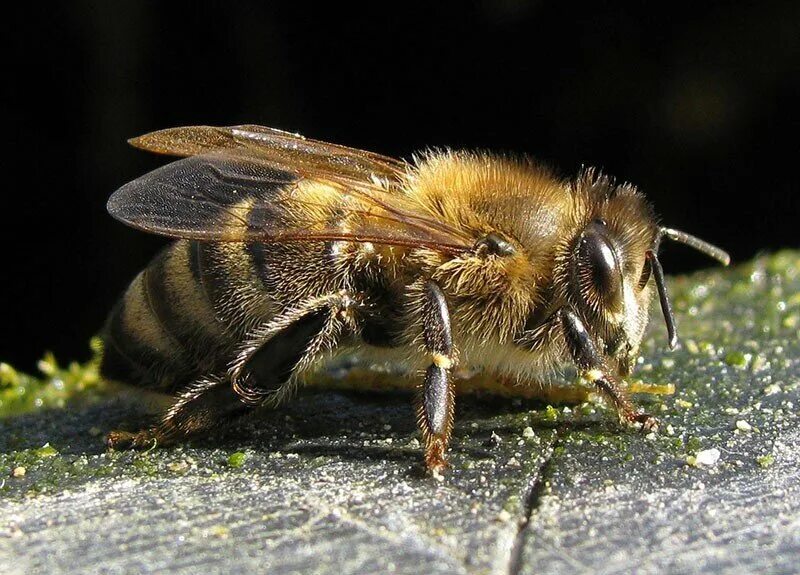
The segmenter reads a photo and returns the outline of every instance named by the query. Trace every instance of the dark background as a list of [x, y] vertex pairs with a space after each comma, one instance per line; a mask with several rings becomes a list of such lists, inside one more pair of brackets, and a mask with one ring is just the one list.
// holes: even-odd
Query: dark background
[[[570, 174], [586, 163], [641, 186], [668, 225], [693, 232], [730, 250], [735, 260], [744, 261], [760, 251], [798, 245], [798, 96], [800, 92], [800, 3], [766, 1], [731, 4], [525, 2], [506, 0], [498, 2], [463, 2], [445, 9], [430, 1], [422, 11], [406, 11], [407, 3], [374, 3], [373, 9], [347, 9], [340, 3], [278, 3], [68, 2], [14, 9], [5, 16], [3, 114], [6, 130], [1, 236], [0, 359], [30, 370], [46, 348], [66, 359], [87, 357], [87, 342], [127, 283], [164, 242], [123, 227], [105, 214], [105, 200], [116, 188], [164, 161], [128, 148], [125, 139], [156, 129], [178, 125], [258, 123], [300, 132], [308, 136], [405, 157], [424, 146], [476, 147], [530, 153]], [[709, 263], [690, 251], [671, 245], [662, 258], [669, 273], [688, 271]]]

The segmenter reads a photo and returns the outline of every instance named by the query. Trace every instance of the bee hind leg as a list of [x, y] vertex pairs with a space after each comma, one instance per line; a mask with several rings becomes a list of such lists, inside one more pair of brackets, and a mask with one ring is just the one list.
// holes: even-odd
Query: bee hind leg
[[122, 431], [113, 431], [106, 435], [106, 444], [114, 450], [136, 449], [146, 449], [173, 444], [189, 437], [201, 435], [218, 425], [228, 424], [252, 409], [240, 401], [231, 388], [225, 375], [205, 377], [186, 387], [178, 396], [176, 400], [157, 424], [134, 433]]
[[451, 372], [454, 366], [454, 353], [448, 307], [442, 291], [436, 283], [429, 281], [424, 285], [423, 326], [423, 335], [425, 347], [432, 361], [426, 371], [423, 385], [416, 399], [417, 420], [422, 433], [425, 446], [425, 461], [427, 469], [435, 475], [439, 474], [447, 465], [445, 456], [453, 426], [454, 404], [454, 388], [451, 379]]
[[232, 363], [229, 372], [202, 378], [183, 390], [174, 403], [155, 426], [133, 433], [115, 431], [108, 434], [106, 440], [109, 447], [116, 449], [145, 449], [160, 445], [167, 445], [232, 424], [261, 406], [277, 407], [290, 396], [297, 386], [297, 374], [311, 364], [323, 352], [335, 346], [343, 330], [348, 308], [352, 300], [341, 294], [327, 298], [317, 298], [266, 323], [253, 331]]
[[156, 446], [157, 442], [150, 429], [146, 429], [138, 432], [130, 432], [119, 430], [112, 431], [107, 434], [105, 440], [108, 447], [115, 450], [138, 449], [144, 449]]
[[562, 309], [559, 313], [563, 331], [568, 348], [576, 365], [585, 377], [591, 381], [605, 398], [614, 406], [622, 421], [629, 424], [639, 423], [643, 432], [655, 431], [658, 427], [658, 422], [654, 417], [637, 409], [620, 383], [605, 367], [603, 359], [594, 341], [578, 316], [573, 312], [567, 309]]

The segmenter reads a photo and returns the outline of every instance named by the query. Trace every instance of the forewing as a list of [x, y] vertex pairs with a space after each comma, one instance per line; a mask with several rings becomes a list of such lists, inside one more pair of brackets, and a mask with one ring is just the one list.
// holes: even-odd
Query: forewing
[[[296, 169], [296, 162], [283, 163], [274, 156], [266, 159], [262, 153], [246, 147], [215, 147], [213, 152], [189, 157], [159, 168], [123, 186], [109, 199], [108, 208], [111, 215], [132, 226], [150, 232], [173, 237], [214, 241], [249, 241], [258, 242], [313, 241], [337, 239], [409, 246], [422, 246], [446, 252], [458, 252], [470, 247], [469, 239], [458, 231], [416, 211], [404, 197], [396, 193], [389, 193], [379, 182], [353, 178], [326, 179], [323, 171], [308, 172]], [[342, 196], [336, 200], [336, 217], [301, 218], [298, 214], [330, 214], [330, 206], [313, 204], [309, 198], [294, 192], [303, 180], [325, 184]]]
[[[260, 205], [263, 209], [274, 208], [273, 220], [279, 225], [278, 194], [297, 179], [293, 175], [273, 168], [220, 155], [200, 155], [170, 163], [128, 183], [115, 192], [108, 201], [107, 208], [112, 216], [134, 227], [157, 234], [190, 239], [230, 241], [243, 237], [242, 230], [253, 226], [249, 223], [250, 205]], [[267, 236], [271, 230], [265, 225], [262, 233]], [[271, 220], [265, 217], [265, 224]]]

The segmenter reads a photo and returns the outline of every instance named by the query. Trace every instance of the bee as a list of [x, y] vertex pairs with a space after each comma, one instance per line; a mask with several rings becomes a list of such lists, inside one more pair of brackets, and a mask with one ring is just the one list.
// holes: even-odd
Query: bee
[[687, 233], [660, 226], [642, 193], [588, 168], [572, 179], [563, 179], [531, 159], [458, 151], [429, 151], [408, 162], [260, 126], [231, 127], [182, 127], [154, 132], [131, 140], [135, 148], [182, 157], [123, 186], [107, 201], [109, 214], [136, 229], [175, 238], [133, 281], [106, 321], [102, 376], [174, 396], [172, 405], [155, 424], [137, 432], [111, 431], [106, 443], [116, 449], [167, 445], [229, 425], [261, 406], [277, 408], [294, 394], [302, 382], [336, 356], [357, 352], [376, 361], [397, 361], [420, 376], [415, 408], [428, 471], [439, 473], [446, 465], [458, 383], [455, 368], [480, 369], [519, 386], [533, 385], [569, 363], [613, 406], [623, 423], [654, 430], [658, 422], [631, 402], [624, 382], [636, 361], [654, 295], [658, 295], [672, 348], [678, 339], [658, 252], [663, 239], [684, 243], [727, 265], [729, 254]]

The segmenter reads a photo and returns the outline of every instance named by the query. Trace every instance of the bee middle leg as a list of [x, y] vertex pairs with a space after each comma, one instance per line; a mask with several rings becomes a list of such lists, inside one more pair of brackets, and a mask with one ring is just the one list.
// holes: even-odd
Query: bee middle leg
[[432, 362], [426, 370], [423, 385], [416, 401], [418, 425], [421, 429], [425, 446], [425, 462], [428, 470], [436, 474], [446, 467], [446, 452], [453, 426], [454, 406], [454, 387], [451, 378], [451, 372], [454, 366], [454, 351], [448, 307], [442, 291], [436, 283], [429, 281], [424, 285], [424, 302], [422, 310], [423, 336], [426, 351], [430, 354]]
[[609, 373], [605, 366], [601, 355], [594, 341], [578, 316], [573, 312], [567, 309], [561, 309], [559, 313], [561, 324], [568, 348], [576, 365], [587, 379], [591, 380], [604, 397], [614, 406], [621, 419], [627, 423], [641, 423], [643, 432], [657, 429], [658, 423], [654, 417], [637, 409], [616, 377]]
[[262, 405], [276, 407], [288, 398], [297, 387], [297, 375], [312, 364], [324, 351], [334, 348], [346, 327], [352, 327], [347, 311], [353, 302], [344, 293], [333, 296], [317, 298], [268, 322], [254, 331], [243, 346], [228, 372], [203, 378], [188, 386], [179, 396], [157, 425], [134, 433], [115, 431], [108, 434], [106, 444], [115, 449], [141, 449], [174, 443], [187, 438], [202, 435], [214, 429], [230, 425]]

